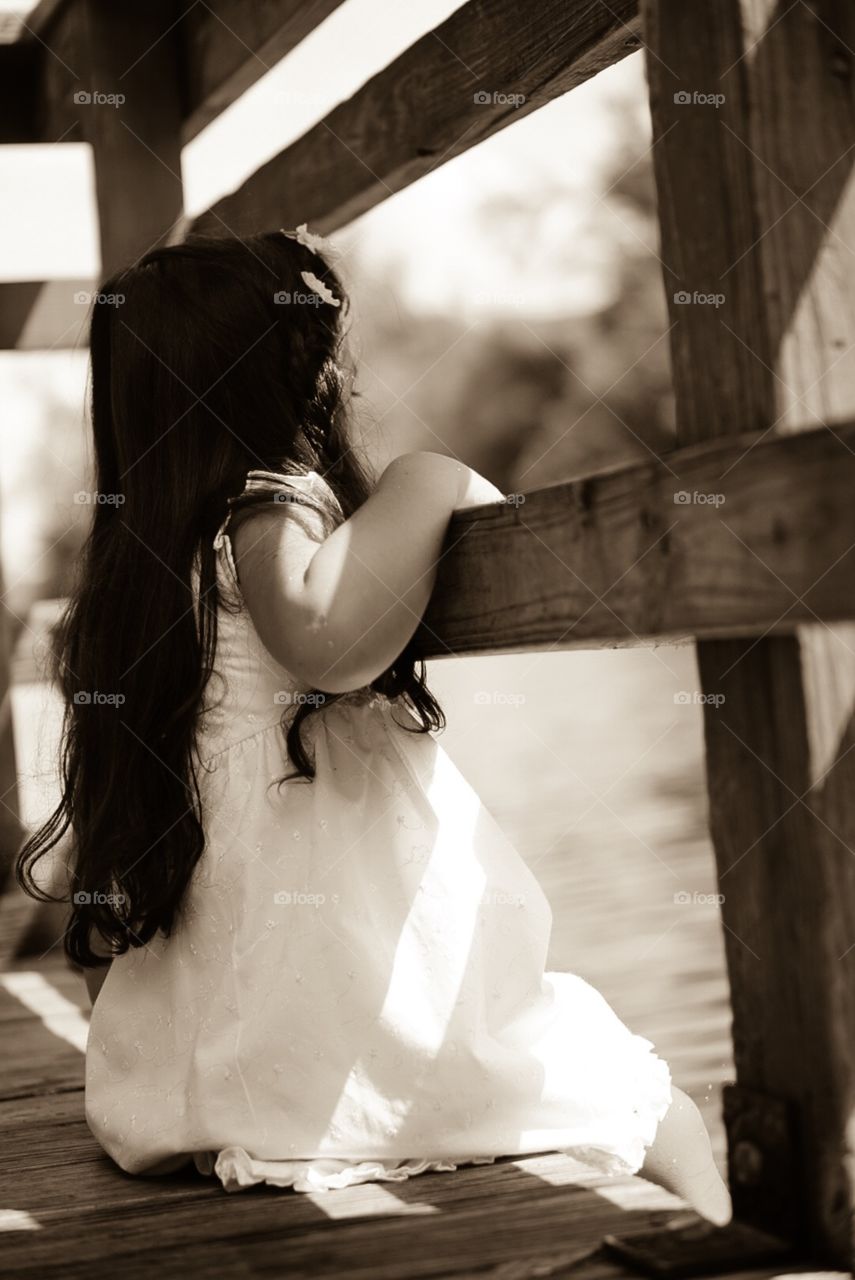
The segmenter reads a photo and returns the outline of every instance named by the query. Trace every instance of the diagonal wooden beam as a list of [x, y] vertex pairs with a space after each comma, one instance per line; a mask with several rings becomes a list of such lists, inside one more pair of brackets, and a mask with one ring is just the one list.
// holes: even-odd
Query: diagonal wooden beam
[[[181, 47], [181, 81], [179, 87], [182, 106], [181, 142], [186, 144], [334, 12], [343, 0], [265, 0], [264, 4], [248, 4], [243, 0], [209, 0], [203, 4], [171, 4], [162, 24], [161, 35], [172, 27], [172, 37]], [[74, 101], [74, 92], [87, 87], [73, 52], [79, 23], [78, 0], [43, 0], [26, 19], [18, 40], [0, 49], [0, 105], [8, 109], [0, 115], [0, 142], [80, 141], [82, 119]], [[133, 26], [134, 16], [125, 10], [122, 15], [128, 25]]]
[[263, 4], [247, 4], [245, 0], [207, 0], [188, 9], [180, 25], [185, 73], [183, 140], [186, 144], [296, 46], [338, 8], [343, 0], [268, 0]]
[[348, 222], [382, 200], [639, 48], [637, 0], [617, 0], [607, 5], [597, 0], [543, 0], [533, 9], [513, 0], [470, 0], [434, 31], [427, 34], [296, 142], [260, 168], [235, 191], [196, 219], [192, 229], [222, 235], [224, 226], [238, 235], [309, 220], [325, 233]]
[[[554, 37], [578, 65], [577, 83], [638, 47], [637, 0], [616, 0], [609, 6], [598, 0], [551, 1], [532, 12], [503, 0], [473, 0], [413, 49], [422, 49], [416, 60], [405, 56], [396, 62], [404, 79], [397, 85], [384, 81], [394, 92], [387, 102], [380, 101], [381, 113], [397, 114], [395, 103], [425, 75], [445, 92], [484, 90], [501, 93], [503, 81], [500, 64], [492, 74], [488, 50], [478, 36], [484, 22], [490, 23], [497, 41], [520, 43], [520, 59], [511, 92], [521, 92], [527, 77], [523, 55], [530, 54], [531, 92], [555, 97], [547, 82], [555, 70], [551, 44]], [[265, 4], [248, 4], [243, 0], [210, 0], [203, 4], [172, 4], [163, 24], [163, 32], [175, 21], [174, 36], [181, 50], [181, 142], [186, 144], [336, 10], [343, 0], [265, 0]], [[6, 141], [80, 141], [82, 120], [73, 98], [76, 91], [86, 87], [74, 53], [79, 23], [78, 0], [44, 0], [28, 15], [17, 48], [25, 51], [3, 56], [8, 68], [20, 66], [20, 82], [33, 105], [25, 111], [9, 99], [11, 110], [2, 126]], [[445, 42], [445, 60], [462, 59], [456, 79], [441, 57], [424, 58], [441, 50], [439, 40]], [[502, 115], [502, 111], [482, 111], [473, 122], [477, 141], [489, 115]], [[503, 112], [509, 118], [524, 115], [530, 106]], [[448, 137], [433, 153], [435, 159], [453, 139]], [[133, 15], [123, 16], [133, 26]]]

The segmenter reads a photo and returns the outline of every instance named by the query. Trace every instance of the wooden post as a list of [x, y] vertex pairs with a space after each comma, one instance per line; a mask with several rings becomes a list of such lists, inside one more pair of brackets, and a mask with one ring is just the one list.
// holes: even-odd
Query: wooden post
[[0, 892], [9, 887], [13, 862], [24, 836], [19, 817], [17, 775], [13, 726], [11, 684], [12, 686], [11, 663], [12, 638], [9, 612], [5, 604], [4, 577], [3, 567], [0, 563], [0, 650]]
[[[669, 303], [679, 445], [747, 429], [775, 432], [829, 430], [855, 407], [855, 314], [855, 206], [850, 178], [855, 137], [853, 82], [855, 11], [846, 0], [810, 0], [787, 8], [762, 0], [721, 0], [711, 5], [686, 5], [683, 0], [648, 0], [643, 4], [665, 287]], [[704, 705], [710, 816], [719, 877], [732, 1001], [737, 1082], [725, 1098], [731, 1184], [738, 1218], [796, 1239], [824, 1261], [848, 1269], [853, 1261], [853, 1206], [855, 1202], [855, 978], [855, 641], [851, 628], [815, 626], [792, 637], [699, 642], [698, 663], [704, 692], [724, 699]], [[742, 546], [744, 561], [757, 564], [752, 546]]]
[[158, 0], [129, 10], [108, 0], [77, 0], [74, 14], [80, 25], [77, 35], [79, 84], [76, 93], [83, 136], [93, 146], [101, 249], [102, 277], [132, 262], [166, 238], [184, 212], [180, 162], [181, 143], [180, 66], [174, 8], [169, 0]]

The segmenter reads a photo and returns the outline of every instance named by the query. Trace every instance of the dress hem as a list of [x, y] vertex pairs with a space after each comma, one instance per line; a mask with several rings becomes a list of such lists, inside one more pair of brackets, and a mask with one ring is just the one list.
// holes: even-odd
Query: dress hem
[[261, 1183], [305, 1193], [325, 1192], [368, 1182], [401, 1182], [419, 1174], [429, 1172], [452, 1172], [463, 1166], [495, 1163], [496, 1156], [433, 1160], [401, 1160], [392, 1162], [369, 1160], [359, 1162], [322, 1158], [294, 1161], [256, 1160], [238, 1145], [222, 1149], [219, 1153], [198, 1153], [193, 1156], [195, 1167], [201, 1174], [217, 1176], [227, 1192], [237, 1192]]
[[[648, 1060], [657, 1085], [646, 1100], [643, 1110], [635, 1109], [637, 1132], [632, 1138], [624, 1136], [614, 1142], [563, 1144], [559, 1146], [540, 1145], [529, 1151], [507, 1151], [499, 1154], [435, 1159], [349, 1160], [320, 1157], [298, 1160], [266, 1160], [253, 1158], [243, 1147], [232, 1145], [215, 1152], [194, 1153], [192, 1159], [199, 1174], [218, 1177], [226, 1192], [235, 1192], [262, 1183], [299, 1192], [323, 1192], [369, 1182], [401, 1182], [425, 1172], [455, 1172], [459, 1167], [490, 1164], [501, 1158], [520, 1159], [550, 1151], [565, 1154], [607, 1176], [631, 1176], [639, 1171], [658, 1128], [673, 1100], [670, 1070], [666, 1061], [651, 1052]], [[638, 1037], [644, 1046], [651, 1043]]]

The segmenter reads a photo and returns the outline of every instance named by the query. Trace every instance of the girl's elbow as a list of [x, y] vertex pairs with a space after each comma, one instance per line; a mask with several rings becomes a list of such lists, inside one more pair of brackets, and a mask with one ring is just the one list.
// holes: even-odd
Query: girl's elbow
[[310, 682], [316, 690], [333, 695], [345, 694], [365, 687], [378, 677], [386, 668], [375, 663], [358, 665], [342, 661], [317, 670]]
[[382, 636], [361, 628], [355, 638], [352, 626], [344, 627], [337, 624], [337, 620], [318, 611], [301, 629], [300, 642], [296, 647], [292, 645], [288, 653], [274, 654], [279, 662], [293, 677], [323, 693], [339, 695], [364, 688], [386, 671], [405, 646], [409, 637], [387, 628]]
[[337, 645], [333, 642], [327, 646], [322, 640], [306, 673], [312, 686], [322, 692], [332, 694], [343, 694], [364, 688], [380, 676], [395, 658], [385, 658], [374, 649], [359, 645]]
[[358, 654], [335, 642], [323, 628], [319, 628], [312, 642], [299, 651], [281, 655], [278, 659], [294, 678], [315, 690], [329, 694], [343, 694], [360, 688], [376, 677]]

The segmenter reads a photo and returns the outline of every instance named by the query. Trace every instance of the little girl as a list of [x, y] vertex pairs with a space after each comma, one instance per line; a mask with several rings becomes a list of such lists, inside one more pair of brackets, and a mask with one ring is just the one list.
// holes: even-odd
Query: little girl
[[86, 1118], [95, 1137], [121, 1169], [159, 1175], [191, 1163], [232, 1191], [260, 1182], [307, 1191], [407, 1176], [510, 1155], [560, 1149], [610, 1174], [637, 1172], [671, 1189], [716, 1223], [730, 1219], [730, 1203], [698, 1112], [644, 1038], [630, 1033], [598, 992], [575, 974], [544, 972], [552, 913], [535, 878], [433, 736], [445, 720], [408, 648], [431, 593], [453, 511], [504, 498], [488, 481], [449, 457], [424, 451], [394, 459], [372, 488], [346, 429], [349, 378], [342, 361], [343, 288], [318, 239], [302, 229], [244, 239], [197, 240], [155, 250], [102, 286], [91, 320], [91, 404], [97, 484], [93, 523], [59, 640], [56, 673], [65, 701], [60, 804], [20, 853], [19, 878], [38, 896], [33, 864], [68, 835], [73, 845], [66, 955], [87, 972], [93, 1010], [86, 1059]]

